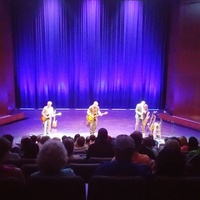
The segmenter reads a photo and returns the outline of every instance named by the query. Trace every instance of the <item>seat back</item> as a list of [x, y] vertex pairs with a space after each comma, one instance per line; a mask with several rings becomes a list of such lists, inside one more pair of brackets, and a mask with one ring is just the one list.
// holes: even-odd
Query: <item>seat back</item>
[[161, 200], [159, 199], [166, 200], [179, 200], [200, 199], [200, 177], [165, 177], [159, 176], [161, 177], [155, 177], [149, 186], [150, 186], [149, 191], [149, 196], [150, 196], [152, 200]]
[[78, 176], [69, 176], [71, 177], [63, 176], [30, 176], [27, 181], [28, 199], [33, 200], [37, 199], [38, 200], [50, 199], [57, 200], [55, 199], [64, 200], [68, 200], [66, 199], [75, 200], [86, 200], [85, 182], [84, 182], [83, 178], [82, 178]]
[[142, 177], [137, 176], [133, 177], [121, 177], [101, 176], [93, 176], [90, 180], [88, 186], [88, 200], [139, 200], [146, 199], [146, 192], [145, 192], [147, 188], [147, 181]]
[[78, 159], [80, 158], [76, 159], [78, 158], [73, 159], [71, 157], [68, 161], [68, 163], [86, 163], [86, 159], [82, 158]]
[[38, 171], [39, 170], [37, 165], [35, 164], [25, 164], [20, 167], [22, 171], [26, 181], [27, 181], [27, 180], [31, 174]]
[[74, 171], [76, 175], [80, 176], [84, 179], [85, 183], [88, 183], [90, 179], [93, 175], [96, 169], [99, 165], [99, 163], [72, 163], [67, 166], [71, 168], [74, 170]]
[[112, 157], [91, 157], [87, 159], [87, 163], [99, 163], [107, 161], [110, 161], [114, 158]]
[[30, 158], [22, 158], [21, 157], [20, 162], [19, 166], [20, 164], [19, 168], [20, 167], [25, 164], [36, 164], [36, 159]]
[[26, 192], [25, 194], [26, 189], [25, 187], [25, 183], [17, 178], [13, 177], [8, 177], [4, 178], [0, 178], [0, 198], [3, 200], [3, 199], [8, 200], [13, 200], [13, 196], [16, 198], [14, 199], [18, 199], [22, 200], [26, 198]]

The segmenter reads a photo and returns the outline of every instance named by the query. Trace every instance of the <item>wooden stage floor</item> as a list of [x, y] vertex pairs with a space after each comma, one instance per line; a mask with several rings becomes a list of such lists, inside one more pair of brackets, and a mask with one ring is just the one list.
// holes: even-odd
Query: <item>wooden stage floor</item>
[[[77, 133], [85, 137], [89, 135], [89, 129], [86, 125], [86, 109], [61, 109], [56, 111], [62, 113], [62, 115], [56, 117], [57, 123], [57, 128], [51, 131], [50, 137], [57, 137], [61, 138], [64, 134], [65, 135], [73, 137]], [[23, 136], [32, 135], [43, 135], [43, 125], [41, 119], [41, 110], [34, 109], [36, 110], [19, 110], [24, 114], [24, 118], [10, 123], [4, 124], [0, 126], [0, 135], [7, 134], [12, 134], [16, 140], [13, 142], [19, 142]], [[98, 126], [97, 130], [102, 127], [107, 129], [110, 136], [115, 137], [120, 134], [128, 134], [128, 135], [134, 131], [135, 118], [134, 116], [136, 111], [127, 109], [117, 110], [111, 109], [107, 110], [101, 109], [102, 112], [108, 111], [108, 114], [98, 118]], [[161, 131], [162, 135], [162, 139], [173, 136], [177, 137], [183, 135], [187, 137], [194, 136], [200, 139], [200, 131], [183, 126], [167, 121], [162, 120], [162, 125]], [[159, 118], [156, 119], [159, 120]]]

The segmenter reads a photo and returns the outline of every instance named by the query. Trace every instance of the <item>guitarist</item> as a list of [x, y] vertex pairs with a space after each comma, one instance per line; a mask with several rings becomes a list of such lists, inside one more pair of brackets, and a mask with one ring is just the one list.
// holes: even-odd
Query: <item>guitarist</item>
[[[87, 120], [86, 121], [86, 125], [90, 127], [90, 134], [94, 134], [96, 130], [98, 121], [98, 116], [102, 116], [104, 114], [102, 114], [98, 105], [98, 102], [97, 101], [93, 101], [95, 102], [91, 105], [89, 107], [87, 111], [87, 117], [86, 115]], [[88, 120], [88, 116], [90, 119], [92, 120]]]
[[146, 101], [142, 101], [136, 105], [135, 112], [135, 130], [139, 131], [137, 130], [139, 130], [139, 125], [141, 125], [141, 132], [143, 133], [145, 132], [145, 128], [147, 124], [149, 117], [148, 105], [144, 102]]
[[52, 102], [50, 101], [48, 101], [46, 106], [44, 106], [44, 107], [41, 114], [42, 114], [42, 118], [45, 120], [43, 120], [44, 130], [44, 135], [46, 135], [50, 134], [52, 119], [52, 118], [54, 115], [54, 110], [52, 106]]

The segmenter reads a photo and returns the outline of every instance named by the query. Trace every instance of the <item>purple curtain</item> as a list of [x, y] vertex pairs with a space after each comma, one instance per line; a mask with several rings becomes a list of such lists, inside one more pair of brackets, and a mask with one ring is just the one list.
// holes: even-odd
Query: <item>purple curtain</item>
[[50, 0], [36, 0], [32, 1], [20, 0], [12, 0], [12, 14], [15, 67], [17, 107], [22, 108], [40, 108], [44, 106], [48, 100], [53, 101], [54, 107], [61, 108], [86, 108], [96, 99], [99, 103], [101, 108], [134, 108], [139, 101], [144, 100], [148, 103], [149, 108], [162, 108], [165, 102], [165, 84], [166, 58], [168, 46], [168, 39], [170, 15], [170, 1], [152, 0]]

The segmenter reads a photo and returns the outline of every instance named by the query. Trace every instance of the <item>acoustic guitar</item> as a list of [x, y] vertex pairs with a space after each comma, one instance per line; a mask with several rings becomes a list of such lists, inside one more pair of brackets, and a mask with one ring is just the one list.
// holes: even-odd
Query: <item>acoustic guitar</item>
[[104, 113], [101, 114], [103, 115], [95, 115], [93, 118], [91, 115], [87, 115], [86, 118], [88, 122], [92, 122], [91, 121], [99, 116], [102, 116], [108, 114], [108, 112], [104, 112]]
[[[48, 117], [46, 117], [42, 115], [41, 117], [41, 121], [44, 122], [50, 118]], [[56, 113], [55, 112], [54, 117], [57, 116], [61, 116], [62, 114], [60, 111], [59, 113]]]

